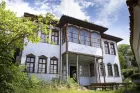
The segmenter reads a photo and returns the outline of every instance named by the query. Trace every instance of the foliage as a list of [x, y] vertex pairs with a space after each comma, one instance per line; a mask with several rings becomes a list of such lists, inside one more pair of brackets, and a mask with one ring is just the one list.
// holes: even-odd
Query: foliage
[[[41, 15], [40, 15], [35, 18], [27, 17], [29, 18], [23, 17], [18, 18], [14, 12], [10, 12], [12, 11], [6, 9], [6, 4], [5, 2], [1, 2], [0, 5], [0, 92], [3, 93], [15, 93], [17, 90], [18, 92], [16, 93], [19, 93], [22, 91], [23, 93], [27, 93], [27, 91], [31, 88], [37, 87], [38, 83], [38, 81], [34, 78], [32, 78], [28, 79], [27, 73], [23, 72], [20, 71], [21, 68], [18, 66], [16, 66], [13, 64], [15, 60], [14, 59], [14, 54], [17, 48], [22, 49], [27, 43], [28, 41], [30, 41], [34, 43], [36, 43], [41, 40], [37, 33], [39, 32], [37, 31], [41, 31], [47, 35], [50, 33], [49, 27], [52, 27], [55, 21], [54, 21], [54, 17], [52, 14], [48, 13], [47, 13], [45, 17]], [[25, 39], [27, 39], [27, 41], [25, 44], [24, 42]]]
[[128, 62], [130, 61], [132, 66], [137, 67], [137, 63], [132, 52], [130, 45], [126, 44], [121, 44], [118, 46], [119, 58], [122, 70], [123, 69], [125, 69], [129, 67]]
[[134, 74], [138, 72], [138, 68], [137, 67], [133, 67], [133, 68], [124, 69], [123, 68], [122, 73], [124, 77], [125, 78], [131, 78]]

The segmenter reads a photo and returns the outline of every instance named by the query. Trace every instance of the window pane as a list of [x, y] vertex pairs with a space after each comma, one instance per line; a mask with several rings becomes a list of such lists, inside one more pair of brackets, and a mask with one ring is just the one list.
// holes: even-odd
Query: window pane
[[45, 68], [46, 65], [44, 64], [42, 64], [42, 68]]
[[33, 68], [33, 64], [29, 64], [31, 65], [29, 66]]
[[43, 63], [46, 63], [46, 59], [43, 59]]
[[58, 31], [52, 31], [51, 39], [53, 39], [51, 41], [55, 43], [53, 44], [58, 44], [58, 39], [59, 35], [58, 37]]
[[39, 63], [42, 63], [42, 59], [39, 59]]
[[34, 62], [34, 58], [31, 58], [31, 62]]
[[30, 58], [28, 56], [27, 58], [27, 62], [30, 62]]
[[39, 68], [42, 68], [42, 64], [39, 64]]
[[58, 61], [54, 60], [54, 64], [57, 64], [57, 62]]
[[78, 39], [75, 39], [74, 37], [73, 42], [78, 43]]

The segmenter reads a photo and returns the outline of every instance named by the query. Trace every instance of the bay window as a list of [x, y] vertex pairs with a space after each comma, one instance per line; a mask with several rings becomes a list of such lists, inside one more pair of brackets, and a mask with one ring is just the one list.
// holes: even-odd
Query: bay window
[[[101, 38], [99, 34], [95, 32], [91, 32], [86, 29], [83, 29], [72, 26], [69, 26], [68, 29], [68, 34], [67, 32], [68, 36], [68, 40], [69, 42], [73, 42], [79, 44], [90, 46], [95, 47], [100, 47], [101, 40], [100, 42]], [[65, 34], [67, 34], [65, 32], [67, 31], [62, 31], [63, 36], [61, 37], [63, 37], [62, 41], [64, 44], [65, 41], [65, 36], [66, 38]]]

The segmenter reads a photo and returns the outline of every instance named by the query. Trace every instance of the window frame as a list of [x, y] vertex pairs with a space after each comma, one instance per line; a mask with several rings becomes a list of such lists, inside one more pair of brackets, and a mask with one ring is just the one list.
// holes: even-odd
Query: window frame
[[[93, 47], [100, 48], [101, 46], [101, 35], [99, 38], [95, 37], [92, 37], [92, 34], [96, 33], [94, 34], [100, 34], [96, 32], [91, 32], [91, 31], [85, 28], [82, 28], [71, 25], [69, 25], [68, 28], [68, 34], [67, 32], [68, 36], [68, 42], [71, 42], [84, 45]], [[76, 32], [77, 30], [77, 34], [76, 33], [73, 29], [72, 31], [73, 28], [77, 29]], [[75, 36], [73, 35], [76, 35], [74, 34], [79, 35], [75, 38]], [[82, 33], [84, 33], [82, 36], [81, 34], [83, 30], [84, 32]], [[86, 32], [88, 34], [85, 34]]]
[[[51, 36], [51, 42], [54, 42], [55, 45], [59, 45], [59, 31], [56, 29], [52, 29]], [[55, 38], [57, 38], [57, 42], [55, 42]], [[53, 32], [54, 34], [55, 35], [52, 34]], [[56, 35], [57, 32], [57, 37]], [[53, 39], [53, 37], [54, 37], [54, 38]]]
[[[40, 73], [47, 73], [47, 57], [43, 55], [41, 56], [39, 56], [38, 59], [38, 68], [37, 72]], [[43, 70], [42, 66], [45, 65], [45, 72], [42, 72], [42, 68]], [[41, 62], [43, 63], [40, 63], [40, 59], [43, 60], [44, 58], [45, 62], [46, 63]], [[41, 70], [41, 72], [39, 72], [39, 70], [40, 68]], [[41, 64], [41, 69], [40, 66], [39, 65]]]
[[109, 63], [107, 65], [108, 72], [108, 76], [113, 76], [112, 65], [113, 64]]
[[[91, 46], [91, 33], [85, 29], [80, 29], [80, 34], [79, 35], [80, 39], [79, 40], [80, 44], [90, 46]], [[81, 41], [81, 37], [84, 37], [84, 40], [82, 40]], [[82, 36], [81, 34], [82, 30], [84, 34]], [[83, 41], [84, 43], [85, 44], [80, 43]], [[87, 34], [86, 35], [86, 33], [87, 33]], [[89, 45], [88, 44], [89, 42]]]
[[[31, 54], [27, 54], [29, 55], [26, 55], [26, 60], [25, 64], [26, 68], [25, 70], [29, 73], [34, 73], [35, 71], [35, 55]], [[34, 62], [29, 61], [31, 62], [27, 62], [27, 60], [29, 57], [31, 61], [31, 58], [34, 58]], [[30, 67], [31, 69], [30, 65], [33, 64], [32, 71], [30, 71]], [[29, 67], [27, 65], [28, 63], [29, 65]], [[29, 70], [28, 72], [28, 67], [29, 69]]]
[[88, 72], [89, 68], [88, 70], [88, 65], [80, 65], [79, 68], [79, 75], [82, 77], [88, 77], [89, 75], [89, 70]]
[[[115, 77], [119, 77], [120, 76], [119, 73], [119, 69], [117, 64], [115, 62], [114, 67], [114, 75]], [[115, 68], [116, 68], [116, 69], [115, 70]], [[117, 71], [116, 72], [116, 70], [117, 70]]]
[[[79, 31], [77, 27], [72, 26], [68, 26], [68, 40], [69, 42], [73, 42], [79, 44]], [[75, 29], [76, 29], [76, 31], [72, 30]], [[76, 40], [77, 40], [77, 42], [73, 41]], [[77, 30], [77, 34], [76, 32]], [[78, 37], [75, 37], [76, 36]]]
[[[58, 74], [58, 62], [58, 58], [54, 57], [51, 57], [50, 60], [50, 74]], [[51, 72], [51, 66], [53, 66], [53, 72]], [[55, 65], [54, 62], [55, 60], [57, 63]], [[53, 59], [53, 65], [51, 62]], [[56, 69], [54, 69], [54, 66], [56, 66]], [[54, 70], [56, 70], [56, 73], [54, 73]]]
[[[110, 54], [110, 49], [109, 49], [109, 42], [106, 41], [104, 41], [104, 51], [105, 51], [105, 54]], [[106, 50], [108, 50], [106, 51]], [[108, 52], [107, 51], [108, 51]]]
[[[116, 55], [115, 46], [115, 44], [114, 43], [110, 43], [110, 54], [115, 55]], [[113, 54], [112, 52], [113, 50]]]

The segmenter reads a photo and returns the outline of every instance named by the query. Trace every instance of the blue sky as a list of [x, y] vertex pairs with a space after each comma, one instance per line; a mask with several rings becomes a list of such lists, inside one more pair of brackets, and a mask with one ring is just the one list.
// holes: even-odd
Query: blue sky
[[123, 41], [118, 44], [122, 43], [129, 44], [129, 32], [130, 34], [129, 27], [129, 14], [128, 9], [126, 5], [126, 1], [124, 0], [6, 0], [7, 4], [7, 8], [17, 13], [17, 16], [21, 16], [25, 13], [23, 12], [28, 12], [34, 14], [44, 14], [48, 12], [50, 12], [54, 14], [57, 18], [60, 18], [63, 14], [71, 16], [82, 20], [86, 19], [91, 22], [107, 27], [109, 30], [105, 33], [112, 35], [120, 37], [124, 39]]

